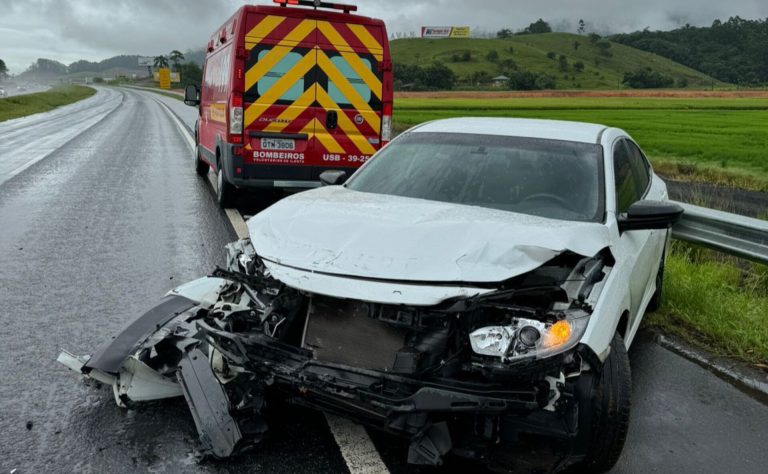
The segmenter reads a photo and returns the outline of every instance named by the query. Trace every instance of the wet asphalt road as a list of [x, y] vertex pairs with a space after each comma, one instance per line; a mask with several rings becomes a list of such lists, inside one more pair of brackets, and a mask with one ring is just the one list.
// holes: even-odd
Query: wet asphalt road
[[[89, 388], [54, 361], [60, 347], [76, 353], [88, 353], [173, 286], [208, 272], [223, 261], [223, 245], [235, 237], [225, 216], [217, 207], [210, 187], [195, 175], [190, 154], [166, 113], [145, 91], [114, 90], [115, 108], [87, 131], [63, 144], [37, 163], [0, 182], [0, 300], [3, 304], [0, 329], [0, 473], [53, 472], [346, 472], [345, 464], [321, 414], [290, 407], [273, 411], [271, 437], [254, 453], [229, 462], [197, 464], [194, 457], [197, 435], [184, 400], [150, 404], [134, 410], [116, 408], [109, 391]], [[763, 460], [768, 438], [768, 408], [693, 364], [647, 340], [639, 340], [630, 352], [634, 379], [632, 426], [624, 453], [614, 473], [659, 472], [765, 472]], [[407, 447], [396, 438], [371, 434], [391, 472], [417, 472], [403, 464]], [[163, 98], [185, 122], [195, 118], [174, 99]], [[477, 467], [453, 461], [450, 468], [427, 472], [466, 472]], [[0, 170], [5, 151], [3, 129], [0, 123]], [[259, 206], [243, 202], [244, 206], [257, 210]]]

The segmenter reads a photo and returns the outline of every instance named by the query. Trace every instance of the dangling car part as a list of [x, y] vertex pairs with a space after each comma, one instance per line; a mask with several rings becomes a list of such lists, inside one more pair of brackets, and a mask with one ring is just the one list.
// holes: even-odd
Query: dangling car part
[[[624, 132], [590, 125], [508, 120], [486, 122], [468, 119], [432, 122], [396, 139], [344, 186], [331, 186], [286, 198], [248, 221], [250, 237], [227, 245], [228, 264], [210, 275], [177, 288], [89, 358], [63, 353], [58, 360], [83, 375], [110, 385], [119, 406], [183, 395], [190, 406], [204, 451], [217, 459], [239, 454], [256, 445], [268, 429], [264, 417], [274, 396], [409, 438], [408, 463], [440, 466], [452, 455], [468, 457], [502, 472], [553, 472], [575, 464], [595, 473], [611, 468], [621, 452], [629, 421], [630, 374], [626, 349], [654, 292], [657, 271], [668, 237], [668, 227], [680, 214], [665, 202], [664, 184], [654, 176], [641, 197], [649, 198], [619, 214], [614, 173], [622, 173], [621, 163], [603, 153], [604, 148], [628, 150]], [[461, 165], [470, 171], [450, 177], [444, 166], [430, 171], [434, 179], [408, 188], [406, 176], [418, 181], [429, 169], [402, 175], [399, 181], [372, 179], [403, 169], [399, 161], [416, 154], [444, 165], [452, 153], [475, 162]], [[585, 167], [568, 175], [577, 181], [570, 189], [559, 182], [542, 193], [529, 186], [541, 170], [526, 168], [530, 157], [542, 168]], [[513, 160], [508, 178], [521, 177], [521, 183], [475, 183], [489, 159], [494, 166]], [[499, 129], [510, 128], [510, 135], [477, 135], [476, 130]], [[597, 190], [589, 191], [581, 181], [591, 179]], [[559, 140], [541, 138], [557, 129]], [[486, 174], [496, 180], [501, 170]]]

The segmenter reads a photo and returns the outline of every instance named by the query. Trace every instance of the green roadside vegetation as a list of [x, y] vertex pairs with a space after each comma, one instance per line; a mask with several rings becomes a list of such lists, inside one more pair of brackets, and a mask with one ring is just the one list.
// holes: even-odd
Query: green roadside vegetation
[[714, 353], [746, 362], [764, 371], [768, 371], [768, 266], [750, 263], [680, 242], [674, 242], [666, 264], [662, 307], [656, 312], [647, 314], [644, 323], [681, 339], [687, 343]]
[[91, 96], [96, 92], [93, 88], [75, 85], [67, 85], [54, 88], [48, 91], [4, 98], [0, 99], [0, 122], [37, 113], [49, 111], [61, 106], [73, 103]]
[[622, 88], [626, 72], [649, 69], [673, 80], [671, 86], [685, 88], [721, 88], [729, 86], [695, 70], [658, 55], [620, 44], [595, 36], [564, 33], [542, 33], [538, 34], [512, 35], [506, 38], [480, 39], [433, 39], [413, 38], [392, 40], [390, 44], [393, 63], [397, 65], [426, 65], [437, 62], [444, 64], [455, 74], [459, 88], [463, 84], [471, 88], [480, 84], [489, 85], [491, 78], [501, 75], [513, 77], [519, 72], [526, 71], [552, 78], [557, 89], [613, 89]]
[[624, 129], [637, 140], [653, 162], [655, 168], [668, 176], [693, 181], [703, 181], [768, 192], [768, 98], [729, 98], [581, 97], [515, 97], [511, 98], [396, 98], [394, 118], [396, 130], [401, 131], [416, 124], [435, 119], [466, 116], [514, 117], [570, 120], [603, 124]]

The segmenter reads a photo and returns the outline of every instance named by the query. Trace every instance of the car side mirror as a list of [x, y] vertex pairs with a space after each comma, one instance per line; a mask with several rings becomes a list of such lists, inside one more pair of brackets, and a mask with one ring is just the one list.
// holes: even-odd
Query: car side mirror
[[626, 213], [620, 214], [618, 218], [618, 226], [620, 232], [636, 230], [667, 229], [677, 222], [681, 217], [684, 211], [682, 207], [674, 203], [666, 201], [640, 200], [634, 203], [630, 206]]
[[347, 179], [347, 172], [342, 170], [326, 170], [319, 175], [319, 178], [322, 184], [330, 186], [335, 185], [340, 185], [344, 183]]
[[197, 86], [192, 84], [186, 86], [185, 90], [184, 99], [184, 104], [191, 106], [195, 106], [199, 105], [200, 101], [199, 96], [199, 90]]

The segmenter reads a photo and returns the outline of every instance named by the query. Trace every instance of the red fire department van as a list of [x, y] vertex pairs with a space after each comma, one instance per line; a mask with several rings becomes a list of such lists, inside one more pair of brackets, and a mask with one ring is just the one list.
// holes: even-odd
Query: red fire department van
[[201, 90], [191, 85], [185, 92], [185, 103], [200, 107], [196, 129], [196, 171], [205, 176], [211, 167], [217, 174], [219, 204], [229, 206], [236, 188], [251, 187], [304, 188], [320, 185], [319, 174], [327, 170], [354, 170], [391, 139], [392, 91], [392, 66], [386, 30], [383, 21], [351, 14], [356, 6], [305, 0], [272, 0], [280, 6], [248, 5], [241, 7], [212, 37], [207, 46]]

